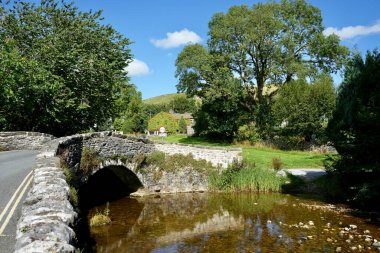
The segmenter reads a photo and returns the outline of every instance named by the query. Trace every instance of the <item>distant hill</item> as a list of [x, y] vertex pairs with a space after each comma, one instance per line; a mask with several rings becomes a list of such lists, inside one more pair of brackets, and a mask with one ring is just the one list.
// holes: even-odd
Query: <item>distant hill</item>
[[184, 97], [187, 96], [183, 93], [174, 93], [172, 94], [166, 94], [158, 96], [143, 100], [143, 103], [148, 104], [167, 104], [169, 103], [176, 98], [180, 97]]

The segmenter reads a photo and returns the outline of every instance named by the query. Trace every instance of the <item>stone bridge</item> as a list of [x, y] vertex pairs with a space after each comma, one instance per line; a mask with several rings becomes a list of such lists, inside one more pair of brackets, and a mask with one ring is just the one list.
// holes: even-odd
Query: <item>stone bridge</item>
[[[0, 133], [0, 148], [7, 149], [38, 149], [42, 151], [37, 157], [34, 172], [33, 184], [23, 205], [22, 214], [17, 227], [17, 235], [16, 252], [74, 252], [76, 244], [75, 240], [76, 236], [73, 227], [76, 223], [79, 209], [74, 208], [69, 200], [74, 188], [80, 196], [86, 196], [84, 205], [95, 205], [98, 200], [108, 199], [112, 197], [120, 197], [130, 194], [142, 195], [156, 193], [193, 192], [208, 191], [208, 177], [207, 173], [187, 167], [172, 171], [161, 170], [155, 167], [141, 169], [141, 160], [144, 155], [160, 151], [168, 155], [180, 154], [185, 156], [191, 154], [194, 159], [199, 160], [203, 159], [220, 169], [225, 168], [231, 163], [242, 159], [241, 149], [231, 149], [152, 142], [146, 139], [131, 137], [112, 132], [93, 133], [77, 135], [55, 139], [51, 136], [37, 133], [22, 132], [10, 133]], [[96, 161], [88, 170], [82, 168], [88, 157], [82, 155], [89, 152]], [[68, 180], [60, 163], [66, 162], [72, 179]], [[66, 181], [71, 181], [70, 185]]]

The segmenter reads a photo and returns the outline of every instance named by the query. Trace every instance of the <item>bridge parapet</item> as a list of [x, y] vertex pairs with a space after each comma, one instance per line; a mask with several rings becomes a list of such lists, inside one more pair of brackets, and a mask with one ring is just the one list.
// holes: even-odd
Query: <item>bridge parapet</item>
[[56, 138], [52, 135], [41, 133], [35, 132], [15, 131], [13, 132], [0, 132], [0, 149], [9, 150], [40, 150], [44, 145], [46, 143]]

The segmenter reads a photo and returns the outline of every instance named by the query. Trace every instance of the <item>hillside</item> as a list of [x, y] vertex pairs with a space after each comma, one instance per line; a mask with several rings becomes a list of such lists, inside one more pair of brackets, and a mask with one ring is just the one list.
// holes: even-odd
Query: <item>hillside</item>
[[172, 94], [166, 94], [158, 96], [143, 100], [143, 103], [148, 104], [167, 104], [171, 102], [173, 100], [178, 97], [183, 97], [187, 96], [183, 93], [174, 93]]

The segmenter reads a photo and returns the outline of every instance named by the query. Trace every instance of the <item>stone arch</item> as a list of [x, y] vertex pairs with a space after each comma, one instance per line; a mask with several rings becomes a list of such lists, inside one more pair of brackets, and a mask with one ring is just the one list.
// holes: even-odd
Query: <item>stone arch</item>
[[143, 185], [140, 180], [134, 172], [125, 166], [121, 165], [108, 165], [103, 167], [102, 167], [92, 174], [88, 176], [86, 181], [83, 183], [79, 189], [80, 202], [83, 207], [90, 208], [90, 207], [102, 204], [106, 202], [116, 200], [125, 197], [143, 187]]

